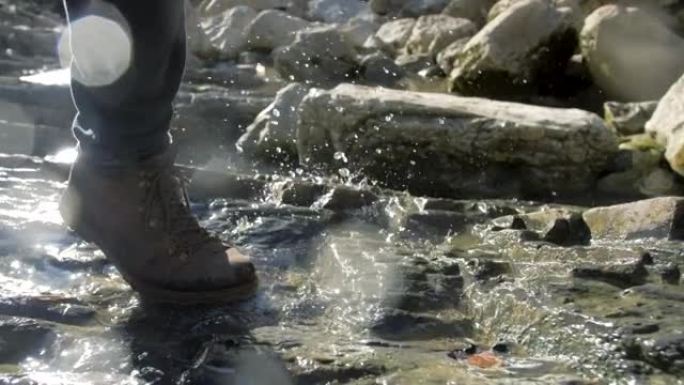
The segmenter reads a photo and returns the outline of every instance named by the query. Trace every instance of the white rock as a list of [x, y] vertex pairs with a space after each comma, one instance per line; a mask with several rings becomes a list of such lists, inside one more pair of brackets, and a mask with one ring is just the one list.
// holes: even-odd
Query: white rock
[[553, 74], [556, 67], [558, 71], [564, 70], [576, 47], [576, 33], [572, 18], [573, 14], [564, 8], [557, 8], [547, 0], [518, 0], [490, 22], [471, 39], [461, 53], [456, 56], [450, 78], [451, 90], [473, 95], [493, 95], [502, 96], [524, 92], [529, 92], [543, 74]]
[[[617, 138], [597, 115], [576, 109], [558, 109], [433, 93], [410, 92], [343, 84], [329, 91], [311, 90], [300, 106], [300, 123], [298, 129], [298, 145], [300, 161], [315, 164], [332, 164], [336, 153], [344, 153], [349, 162], [348, 167], [363, 171], [388, 185], [409, 187], [415, 190], [444, 189], [454, 194], [469, 189], [483, 189], [488, 179], [496, 182], [498, 178], [512, 178], [512, 183], [518, 183], [519, 192], [526, 189], [538, 190], [549, 189], [556, 191], [581, 190], [589, 187], [617, 149]], [[511, 193], [503, 190], [492, 195]]]
[[406, 52], [409, 54], [420, 54], [427, 53], [435, 55], [455, 41], [463, 38], [472, 36], [477, 30], [475, 23], [463, 18], [455, 18], [445, 15], [431, 15], [419, 17], [416, 22], [406, 43]]
[[375, 36], [378, 42], [382, 48], [394, 53], [395, 53], [404, 47], [410, 36], [414, 26], [416, 24], [416, 20], [411, 18], [405, 18], [388, 22], [382, 25], [377, 32]]
[[252, 8], [245, 6], [237, 6], [223, 13], [207, 19], [202, 25], [208, 36], [213, 47], [220, 52], [221, 56], [225, 58], [234, 58], [243, 50], [247, 40], [247, 28], [257, 16], [257, 12]]
[[669, 90], [660, 102], [653, 116], [646, 125], [646, 130], [656, 137], [657, 141], [666, 146], [666, 151], [665, 156], [673, 170], [684, 176], [684, 74]]

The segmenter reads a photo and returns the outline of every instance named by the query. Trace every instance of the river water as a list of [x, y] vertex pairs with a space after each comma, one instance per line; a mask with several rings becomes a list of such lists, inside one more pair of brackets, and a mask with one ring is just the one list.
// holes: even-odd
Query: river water
[[[505, 213], [534, 211], [538, 205], [530, 202], [434, 201], [394, 193], [380, 194], [374, 203], [359, 206], [350, 197], [330, 205], [330, 195], [308, 206], [283, 204], [278, 190], [284, 181], [270, 182], [255, 197], [227, 196], [210, 199], [195, 188], [193, 209], [207, 227], [238, 244], [256, 260], [262, 282], [258, 296], [244, 303], [218, 308], [153, 307], [142, 305], [100, 251], [76, 238], [63, 227], [56, 207], [68, 166], [23, 156], [0, 154], [0, 384], [460, 384], [570, 384], [619, 383], [680, 384], [676, 370], [627, 355], [619, 331], [627, 325], [653, 324], [670, 338], [682, 332], [683, 292], [679, 286], [658, 286], [652, 290], [627, 290], [599, 282], [568, 279], [568, 270], [584, 261], [630, 261], [649, 249], [658, 260], [682, 263], [678, 245], [666, 243], [617, 244], [565, 247], [523, 242], [513, 236], [489, 233], [479, 224]], [[459, 210], [459, 226], [423, 215], [425, 204]]]

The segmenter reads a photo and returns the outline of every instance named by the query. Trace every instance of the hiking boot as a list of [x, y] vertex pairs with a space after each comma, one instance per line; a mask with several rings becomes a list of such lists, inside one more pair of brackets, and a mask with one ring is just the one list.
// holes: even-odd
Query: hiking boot
[[192, 304], [225, 303], [245, 299], [253, 295], [257, 287], [257, 279], [253, 263], [234, 247], [211, 235], [201, 227], [191, 212], [185, 189], [185, 179], [173, 165], [174, 153], [168, 152], [137, 165], [115, 168], [96, 168], [80, 157], [73, 166], [67, 188], [60, 203], [60, 210], [65, 223], [82, 238], [97, 245], [117, 268], [125, 279], [146, 301], [166, 303]]

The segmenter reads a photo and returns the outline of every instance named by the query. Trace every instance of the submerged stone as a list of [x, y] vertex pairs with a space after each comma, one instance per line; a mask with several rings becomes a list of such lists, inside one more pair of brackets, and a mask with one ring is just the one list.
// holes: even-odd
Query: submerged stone
[[644, 284], [648, 276], [648, 272], [642, 263], [638, 263], [617, 264], [613, 264], [602, 266], [586, 266], [578, 267], [572, 270], [573, 277], [600, 281], [608, 283], [622, 288], [626, 288]]
[[396, 309], [381, 309], [376, 318], [369, 327], [370, 331], [377, 336], [389, 340], [420, 340], [444, 337], [462, 337], [469, 336], [472, 332], [473, 326], [471, 321], [467, 320], [447, 321], [439, 319], [429, 315], [414, 313]]
[[39, 353], [42, 350], [50, 347], [51, 343], [56, 339], [56, 334], [52, 327], [47, 324], [33, 320], [22, 318], [14, 318], [0, 317], [0, 364], [15, 364], [21, 362], [30, 355]]
[[[684, 175], [684, 74], [678, 81], [674, 83], [661, 100], [652, 118], [648, 122], [646, 126], [647, 132], [654, 136], [658, 142], [666, 148], [665, 156], [672, 169], [681, 175]], [[684, 48], [683, 50], [682, 59], [684, 61]]]

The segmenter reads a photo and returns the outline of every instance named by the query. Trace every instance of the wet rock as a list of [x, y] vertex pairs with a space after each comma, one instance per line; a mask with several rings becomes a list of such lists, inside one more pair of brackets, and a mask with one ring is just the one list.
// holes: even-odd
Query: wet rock
[[496, 228], [504, 228], [522, 230], [533, 230], [540, 234], [541, 240], [562, 246], [581, 245], [589, 244], [591, 237], [590, 231], [584, 222], [581, 215], [581, 211], [564, 208], [558, 209], [546, 208], [540, 211], [517, 215], [504, 217], [495, 219], [493, 223]]
[[237, 148], [248, 156], [274, 162], [285, 161], [291, 161], [297, 157], [296, 134], [299, 105], [310, 88], [297, 83], [293, 83], [282, 89], [277, 94], [274, 101], [259, 114], [251, 125], [246, 129], [246, 133], [237, 142]]
[[648, 272], [641, 263], [628, 263], [624, 264], [613, 264], [602, 266], [586, 266], [578, 267], [572, 270], [572, 277], [586, 279], [595, 280], [608, 283], [621, 288], [626, 288], [644, 284], [648, 276]]
[[322, 208], [339, 211], [340, 210], [356, 210], [372, 204], [378, 200], [378, 196], [369, 191], [346, 186], [337, 186], [319, 200], [316, 204]]
[[681, 279], [681, 272], [677, 264], [671, 263], [666, 265], [658, 267], [658, 272], [663, 282], [674, 285], [678, 285]]
[[[298, 131], [298, 147], [301, 162], [317, 165], [331, 164], [336, 152], [345, 153], [351, 170], [361, 170], [390, 188], [409, 189], [417, 194], [432, 196], [458, 196], [472, 190], [483, 195], [500, 196], [512, 193], [523, 194], [525, 190], [539, 193], [549, 188], [559, 192], [585, 189], [595, 173], [606, 165], [608, 156], [616, 151], [615, 137], [597, 116], [578, 110], [563, 110], [460, 97], [363, 87], [345, 84], [328, 91], [313, 91], [302, 101]], [[505, 170], [510, 179], [514, 175], [525, 175], [525, 183], [507, 190], [501, 186]], [[487, 191], [487, 177], [497, 178], [497, 190]], [[330, 122], [321, 126], [320, 121]]]
[[651, 343], [643, 347], [643, 355], [645, 360], [655, 366], [667, 373], [684, 373], [684, 334], [680, 333], [661, 337], [656, 339]]
[[658, 332], [660, 330], [660, 326], [656, 323], [650, 323], [634, 322], [630, 324], [622, 327], [618, 330], [619, 334], [629, 335], [640, 334], [650, 334]]
[[375, 34], [375, 38], [378, 42], [379, 46], [390, 53], [395, 54], [403, 48], [408, 40], [416, 23], [416, 20], [411, 18], [405, 18], [401, 19], [393, 20], [382, 25]]
[[32, 318], [72, 325], [81, 325], [86, 324], [92, 321], [95, 315], [95, 309], [78, 301], [78, 300], [53, 296], [29, 296], [25, 297], [12, 297], [0, 298], [0, 314], [8, 316], [19, 317]]
[[49, 347], [53, 343], [56, 338], [56, 334], [52, 327], [47, 324], [33, 320], [21, 318], [16, 318], [0, 317], [0, 364], [17, 364], [33, 354], [37, 354], [42, 350]]
[[481, 258], [469, 259], [466, 265], [470, 268], [474, 278], [478, 280], [483, 281], [498, 277], [513, 272], [509, 262], [489, 259]]
[[[646, 131], [655, 136], [657, 141], [666, 147], [665, 156], [672, 169], [681, 175], [684, 175], [684, 75], [676, 82], [675, 82], [660, 102], [652, 118], [648, 122], [646, 126]], [[681, 59], [684, 60], [684, 47]], [[684, 63], [678, 68], [684, 68]], [[684, 39], [682, 45], [684, 46]]]
[[274, 53], [275, 69], [285, 78], [310, 84], [327, 84], [348, 81], [355, 77], [355, 71], [358, 66], [357, 55], [353, 47], [345, 38], [336, 27], [318, 27], [302, 31], [297, 34], [294, 42], [290, 45], [277, 49]]
[[472, 333], [472, 325], [469, 320], [446, 321], [424, 314], [418, 314], [396, 309], [381, 309], [369, 328], [372, 333], [378, 337], [393, 341], [410, 340], [420, 340], [438, 338], [451, 337], [455, 338], [467, 336]]
[[464, 49], [470, 38], [465, 38], [454, 41], [450, 44], [440, 52], [436, 55], [436, 61], [441, 70], [446, 74], [450, 74], [453, 69], [453, 64], [454, 60], [461, 52]]
[[675, 197], [663, 197], [612, 206], [595, 208], [587, 211], [583, 214], [583, 218], [590, 230], [593, 239], [603, 239], [624, 240], [648, 238], [665, 239], [684, 239], [684, 199]]
[[[557, 8], [548, 2], [541, 0], [522, 0], [517, 2], [489, 23], [472, 38], [460, 54], [456, 56], [450, 78], [450, 91], [471, 95], [495, 96], [499, 98], [512, 98], [517, 95], [534, 93], [542, 86], [558, 77], [558, 73], [563, 73], [577, 45], [576, 33], [572, 21], [572, 11], [566, 8]], [[521, 36], [520, 31], [526, 31]]]
[[595, 10], [586, 20], [581, 35], [581, 50], [595, 81], [612, 99], [622, 101], [635, 101], [656, 100], [662, 97], [670, 86], [681, 76], [681, 70], [684, 66], [684, 40], [668, 28], [666, 24], [654, 14], [644, 9], [635, 6], [621, 5], [607, 5]]
[[376, 52], [362, 58], [360, 63], [361, 67], [360, 71], [362, 77], [369, 85], [391, 86], [395, 84], [406, 75], [405, 71], [390, 58], [382, 52]]
[[260, 13], [249, 25], [247, 29], [247, 39], [246, 48], [253, 50], [263, 50], [270, 51], [276, 48], [291, 44], [295, 39], [297, 32], [310, 27], [311, 23], [303, 19], [293, 16], [281, 11], [273, 10], [267, 10]]
[[371, 362], [367, 360], [362, 360], [359, 362], [340, 362], [324, 363], [324, 365], [319, 365], [315, 368], [303, 371], [299, 371], [295, 369], [294, 377], [297, 385], [311, 385], [344, 382], [348, 383], [370, 377], [381, 377], [386, 371], [385, 367], [379, 363]]
[[396, 267], [394, 276], [387, 288], [387, 292], [383, 297], [381, 307], [417, 312], [453, 308], [459, 304], [463, 292], [464, 280], [460, 273], [460, 268], [457, 262], [441, 260], [426, 260], [418, 258], [408, 263], [402, 263]]
[[313, 183], [294, 181], [288, 181], [285, 186], [283, 186], [281, 195], [280, 196], [280, 202], [283, 204], [287, 204], [296, 206], [307, 207], [311, 206], [325, 195], [329, 187], [326, 185]]
[[247, 42], [248, 27], [254, 20], [257, 16], [257, 12], [253, 9], [247, 6], [239, 6], [230, 9], [223, 13], [210, 18], [204, 21], [202, 25], [212, 46], [217, 50], [222, 58], [231, 59], [237, 57], [244, 47]]
[[604, 103], [604, 118], [611, 128], [621, 135], [631, 135], [643, 133], [647, 122], [652, 116], [657, 106], [657, 102], [648, 101], [650, 102], [628, 103], [610, 102]]
[[476, 27], [471, 21], [461, 18], [455, 18], [445, 15], [430, 15], [418, 18], [406, 42], [406, 52], [409, 54], [428, 54], [435, 56], [451, 43], [456, 40], [472, 36], [476, 31]]
[[342, 23], [347, 21], [355, 16], [365, 12], [369, 12], [368, 4], [359, 0], [311, 0], [309, 3], [309, 15], [312, 20], [319, 20], [328, 23]]
[[451, 0], [441, 13], [454, 17], [465, 18], [470, 20], [478, 25], [482, 25], [485, 23], [488, 12], [491, 7], [497, 0]]

